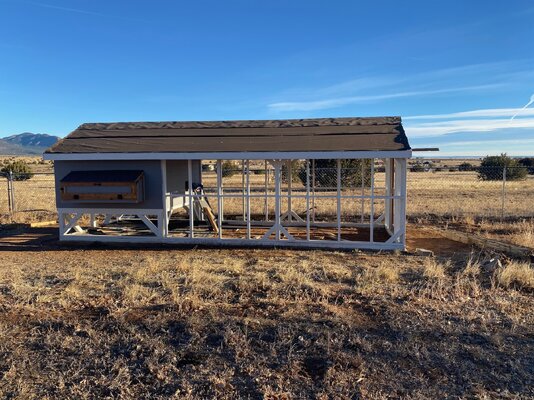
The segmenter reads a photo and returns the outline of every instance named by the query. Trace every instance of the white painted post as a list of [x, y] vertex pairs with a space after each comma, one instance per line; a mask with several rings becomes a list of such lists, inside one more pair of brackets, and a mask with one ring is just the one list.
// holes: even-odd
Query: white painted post
[[189, 212], [189, 237], [192, 238], [194, 237], [194, 214], [193, 195], [192, 190], [193, 192], [192, 177], [192, 160], [188, 160], [188, 178]]
[[364, 221], [365, 203], [365, 197], [364, 199], [365, 193], [365, 159], [360, 159], [361, 163], [361, 194], [362, 198], [361, 199], [361, 222], [363, 225]]
[[268, 172], [269, 174], [268, 167], [268, 163], [266, 159], [265, 161], [265, 194], [264, 205], [265, 217], [265, 221], [269, 221], [268, 201], [268, 189], [269, 177]]
[[316, 178], [316, 174], [315, 159], [312, 159], [312, 208], [312, 220], [314, 223], [316, 219], [315, 200], [315, 196]]
[[310, 239], [310, 185], [310, 163], [309, 159], [306, 159], [306, 213], [306, 240], [309, 241]]
[[162, 223], [162, 226], [158, 226], [161, 232], [162, 237], [167, 237], [168, 235], [169, 216], [170, 200], [168, 203], [167, 186], [167, 179], [166, 160], [161, 160], [160, 166], [161, 165], [162, 184], [162, 188], [163, 194], [162, 192], [163, 210], [162, 221], [158, 221], [158, 223]]
[[394, 165], [395, 177], [395, 196], [399, 196], [394, 202], [394, 234], [398, 234], [399, 236], [398, 242], [402, 243], [405, 247], [406, 237], [405, 233], [406, 229], [406, 198], [407, 190], [406, 186], [407, 163], [406, 159], [394, 159], [395, 167]]
[[337, 189], [337, 241], [341, 241], [341, 160], [337, 158], [337, 177], [336, 175], [337, 181], [337, 185], [336, 183]]
[[280, 230], [279, 228], [281, 224], [280, 207], [280, 203], [281, 181], [280, 177], [281, 173], [281, 162], [277, 159], [274, 163], [274, 168], [275, 190], [275, 225], [277, 228], [275, 234], [276, 240], [280, 240]]
[[392, 199], [390, 198], [392, 195], [392, 180], [393, 176], [392, 165], [391, 159], [388, 158], [384, 160], [385, 172], [385, 184], [386, 192], [385, 194], [387, 197], [385, 201], [385, 226], [388, 231], [391, 231], [392, 227]]
[[246, 159], [246, 211], [247, 233], [247, 239], [250, 240], [251, 238], [251, 223], [250, 202], [250, 161]]
[[374, 217], [374, 164], [375, 160], [371, 158], [370, 181], [370, 192], [371, 190], [370, 197], [370, 242], [374, 244], [374, 222], [375, 224]]
[[222, 223], [224, 220], [224, 178], [222, 172], [222, 160], [218, 160], [220, 161], [220, 186], [221, 200], [220, 219]]
[[245, 160], [241, 160], [242, 170], [242, 186], [241, 190], [242, 194], [242, 217], [243, 221], [246, 221], [246, 208], [245, 189]]
[[288, 209], [287, 213], [288, 217], [288, 221], [291, 222], [292, 220], [292, 198], [291, 200], [292, 194], [292, 160], [287, 160], [287, 170], [288, 190], [287, 200], [288, 202]]
[[401, 242], [404, 248], [406, 247], [406, 218], [407, 196], [407, 159], [399, 159], [400, 168], [401, 176], [401, 191], [400, 189], [402, 201], [401, 220], [402, 223], [401, 228], [403, 233], [402, 234]]
[[222, 162], [219, 158], [217, 161], [217, 194], [218, 210], [218, 214], [217, 219], [219, 231], [218, 236], [219, 234], [219, 239], [222, 239], [222, 227], [223, 209], [222, 186]]

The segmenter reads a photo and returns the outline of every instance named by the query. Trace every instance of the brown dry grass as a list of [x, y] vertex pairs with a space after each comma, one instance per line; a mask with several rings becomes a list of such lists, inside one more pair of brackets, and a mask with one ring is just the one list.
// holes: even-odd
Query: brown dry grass
[[530, 264], [526, 263], [512, 262], [507, 265], [503, 268], [497, 271], [496, 276], [498, 284], [507, 288], [514, 287], [529, 290], [534, 290], [534, 268]]
[[485, 236], [500, 239], [522, 246], [534, 248], [534, 219], [521, 219], [518, 221], [493, 222], [481, 221], [478, 230]]
[[419, 257], [309, 251], [255, 250], [135, 250], [43, 247], [38, 251], [3, 251], [0, 263], [0, 396], [6, 398], [342, 398], [528, 398], [534, 396], [534, 299], [531, 293], [504, 276], [518, 277], [517, 267], [506, 266], [497, 278], [484, 270], [476, 259], [434, 260]]

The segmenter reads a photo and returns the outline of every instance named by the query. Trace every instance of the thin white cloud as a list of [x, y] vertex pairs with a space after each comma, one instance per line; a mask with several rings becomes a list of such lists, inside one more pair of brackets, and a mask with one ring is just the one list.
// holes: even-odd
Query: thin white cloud
[[22, 3], [33, 5], [39, 7], [59, 10], [64, 11], [77, 13], [91, 15], [108, 17], [110, 15], [102, 14], [100, 13], [87, 10], [73, 8], [53, 5], [44, 3], [29, 1], [22, 1]]
[[412, 124], [408, 123], [404, 126], [409, 136], [414, 137], [420, 137], [439, 136], [461, 132], [489, 132], [501, 129], [514, 128], [534, 128], [534, 118], [523, 118], [511, 120], [494, 118], [492, 119], [479, 119], [457, 120], [452, 120], [436, 122], [429, 122]]
[[[308, 111], [337, 108], [345, 105], [413, 96], [419, 96], [443, 93], [496, 88], [508, 85], [520, 78], [524, 80], [533, 73], [531, 68], [525, 69], [525, 60], [509, 60], [511, 61], [482, 63], [457, 66], [419, 72], [415, 74], [399, 76], [370, 76], [349, 80], [321, 88], [295, 88], [286, 90], [278, 95], [282, 97], [293, 97], [297, 101], [281, 101], [273, 102], [267, 105], [270, 111], [277, 112]], [[383, 94], [385, 87], [389, 87], [390, 94], [366, 95], [365, 90], [374, 89], [375, 94], [379, 89]], [[455, 88], [455, 81], [471, 82], [471, 86]], [[490, 81], [480, 82], [480, 76], [489, 75]], [[440, 82], [441, 88], [435, 88], [436, 82]], [[402, 89], [397, 89], [401, 86], [410, 90]]]
[[440, 147], [457, 146], [469, 146], [477, 145], [500, 144], [508, 145], [515, 144], [529, 144], [534, 143], [534, 138], [530, 138], [526, 139], [522, 138], [520, 139], [505, 139], [491, 140], [469, 141], [460, 141], [443, 143], [439, 144]]
[[68, 12], [89, 15], [117, 19], [128, 21], [143, 22], [148, 22], [140, 19], [131, 18], [120, 15], [114, 15], [106, 14], [88, 10], [68, 7], [52, 5], [52, 4], [31, 1], [25, 0], [20, 0], [20, 3], [31, 5], [38, 7]]
[[[418, 120], [441, 119], [461, 118], [466, 117], [511, 117], [519, 111], [522, 110], [517, 108], [499, 108], [495, 109], [484, 109], [460, 112], [453, 113], [441, 114], [420, 115], [403, 117], [403, 120]], [[520, 114], [523, 116], [534, 116], [534, 109], [527, 109]]]
[[528, 150], [534, 145], [534, 138], [521, 138], [517, 139], [506, 139], [484, 140], [457, 141], [453, 142], [441, 143], [439, 145], [440, 150], [439, 156], [484, 156], [490, 154], [498, 154], [504, 152], [511, 156], [528, 156], [532, 154], [532, 150]]
[[349, 96], [312, 101], [294, 102], [282, 102], [272, 103], [268, 105], [269, 109], [273, 111], [283, 112], [292, 111], [313, 111], [334, 108], [345, 105], [366, 102], [409, 97], [418, 97], [441, 94], [482, 90], [490, 89], [502, 86], [501, 84], [489, 84], [487, 85], [477, 85], [452, 88], [428, 90], [410, 91], [377, 95]]

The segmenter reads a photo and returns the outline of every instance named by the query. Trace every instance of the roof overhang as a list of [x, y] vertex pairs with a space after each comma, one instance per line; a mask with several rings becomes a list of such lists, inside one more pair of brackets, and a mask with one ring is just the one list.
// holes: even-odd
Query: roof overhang
[[300, 152], [211, 152], [163, 153], [44, 153], [42, 157], [46, 160], [69, 161], [118, 160], [213, 160], [217, 159], [226, 160], [240, 160], [244, 159], [253, 160], [278, 159], [348, 159], [371, 158], [411, 158], [412, 154], [412, 150], [403, 150], [399, 151], [364, 151]]

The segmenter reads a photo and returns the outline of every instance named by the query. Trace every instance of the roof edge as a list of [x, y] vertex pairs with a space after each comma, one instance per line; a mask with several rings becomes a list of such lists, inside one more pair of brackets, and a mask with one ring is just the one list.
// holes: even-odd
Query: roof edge
[[257, 160], [262, 160], [280, 157], [283, 159], [325, 159], [371, 158], [411, 158], [412, 154], [412, 149], [407, 149], [403, 150], [381, 150], [359, 151], [341, 151], [275, 152], [215, 152], [151, 153], [63, 153], [43, 153], [44, 160], [69, 161], [128, 160], [209, 160], [215, 159], [228, 160], [238, 160], [242, 159]]

